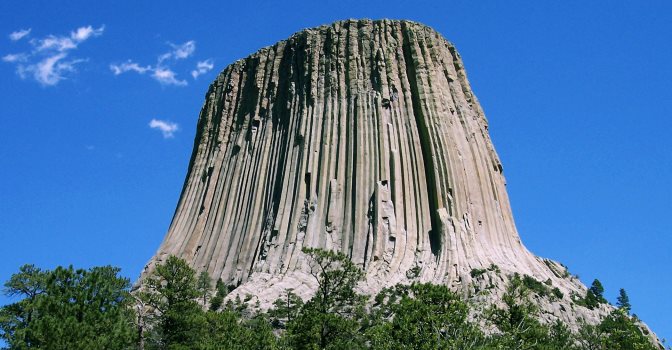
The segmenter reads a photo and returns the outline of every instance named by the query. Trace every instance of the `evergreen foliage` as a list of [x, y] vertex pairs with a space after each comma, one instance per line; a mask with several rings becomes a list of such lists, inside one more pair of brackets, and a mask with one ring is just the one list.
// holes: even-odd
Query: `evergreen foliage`
[[134, 343], [133, 317], [130, 305], [129, 291], [130, 283], [128, 279], [118, 276], [120, 269], [108, 266], [93, 268], [89, 270], [59, 267], [51, 271], [44, 271], [32, 265], [25, 265], [5, 283], [5, 295], [24, 298], [17, 302], [0, 308], [0, 339], [4, 340], [10, 349], [124, 349]]
[[[98, 267], [87, 270], [60, 267], [52, 271], [43, 271], [32, 265], [25, 265], [5, 283], [5, 295], [22, 298], [17, 302], [0, 308], [0, 337], [9, 349], [189, 349], [203, 350], [234, 349], [284, 350], [295, 349], [436, 349], [633, 350], [657, 350], [635, 316], [629, 316], [631, 306], [627, 294], [621, 289], [617, 308], [596, 325], [583, 324], [577, 333], [558, 320], [548, 325], [540, 321], [540, 311], [536, 302], [538, 298], [561, 298], [549, 282], [540, 282], [529, 276], [512, 275], [500, 305], [489, 306], [478, 324], [474, 316], [475, 307], [443, 285], [416, 283], [386, 288], [372, 299], [356, 292], [355, 288], [364, 273], [343, 254], [316, 249], [303, 249], [318, 287], [314, 297], [304, 301], [290, 289], [265, 313], [249, 305], [249, 297], [224, 300], [232, 289], [219, 279], [214, 288], [207, 273], [198, 274], [183, 260], [172, 256], [157, 267], [133, 296], [129, 292], [129, 281], [118, 276], [119, 269], [110, 267]], [[602, 284], [595, 280], [584, 299], [598, 304], [604, 301]], [[484, 326], [490, 330], [487, 334], [482, 331]]]
[[604, 288], [601, 283], [598, 279], [594, 279], [589, 290], [597, 299], [599, 303], [606, 303], [606, 301], [603, 296]]
[[502, 299], [504, 303], [504, 307], [494, 307], [491, 309], [489, 319], [496, 326], [500, 333], [495, 335], [492, 340], [494, 345], [503, 349], [537, 349], [536, 344], [548, 342], [548, 337], [549, 329], [540, 323], [537, 317], [538, 309], [529, 299], [530, 289], [525, 283], [525, 279], [521, 278], [518, 274], [515, 274], [512, 279]]
[[288, 322], [285, 336], [288, 345], [294, 349], [365, 349], [365, 340], [360, 331], [363, 318], [366, 298], [356, 293], [354, 289], [363, 276], [363, 271], [351, 262], [347, 256], [341, 253], [309, 248], [304, 248], [303, 252], [310, 258], [310, 272], [319, 284], [314, 297], [301, 306], [297, 313], [295, 318]]
[[196, 273], [185, 261], [174, 256], [170, 256], [164, 264], [158, 265], [150, 276], [146, 279], [139, 296], [151, 310], [151, 322], [154, 326], [146, 338], [148, 349], [188, 349], [190, 344], [195, 344], [202, 336], [201, 331], [205, 326], [206, 320], [201, 307], [196, 300], [200, 296], [197, 285]]
[[201, 338], [191, 348], [207, 350], [213, 349], [248, 350], [257, 349], [262, 350], [267, 349], [269, 350], [278, 348], [277, 339], [270, 324], [263, 314], [250, 320], [243, 320], [240, 314], [232, 310], [228, 309], [221, 312], [207, 311], [205, 314], [207, 322]]
[[211, 290], [212, 286], [212, 281], [207, 271], [203, 271], [198, 275], [197, 285], [197, 289], [202, 300], [202, 305], [207, 305], [207, 299]]
[[599, 280], [595, 279], [592, 283], [585, 296], [581, 299], [575, 299], [578, 305], [584, 306], [592, 310], [596, 308], [601, 304], [607, 303], [607, 300], [603, 297], [604, 288]]
[[220, 278], [216, 283], [215, 289], [216, 295], [211, 299], [210, 306], [210, 311], [217, 311], [222, 306], [225, 296], [229, 293], [228, 289]]
[[631, 309], [631, 305], [628, 296], [626, 292], [622, 287], [619, 291], [619, 295], [617, 299], [617, 306], [621, 309], [628, 315]]
[[599, 327], [600, 331], [603, 335], [603, 349], [616, 350], [654, 350], [656, 349], [647, 338], [639, 327], [630, 316], [626, 313], [624, 309], [616, 309], [607, 317], [602, 321]]
[[303, 300], [290, 289], [285, 291], [285, 296], [276, 300], [273, 305], [275, 306], [268, 312], [274, 327], [278, 328], [285, 329], [287, 324], [296, 319], [304, 303]]
[[414, 284], [410, 285], [400, 285], [383, 290], [376, 296], [370, 317], [370, 325], [366, 332], [367, 338], [370, 342], [370, 349], [473, 349], [484, 344], [484, 336], [475, 324], [468, 320], [469, 307], [459, 296], [449, 290], [446, 286], [427, 284]]

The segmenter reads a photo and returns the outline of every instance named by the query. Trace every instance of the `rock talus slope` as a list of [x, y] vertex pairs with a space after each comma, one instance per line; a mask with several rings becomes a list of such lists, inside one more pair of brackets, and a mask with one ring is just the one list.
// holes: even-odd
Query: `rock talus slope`
[[[522, 244], [515, 227], [499, 159], [490, 140], [487, 121], [467, 79], [464, 67], [456, 48], [430, 27], [407, 21], [350, 20], [305, 30], [228, 66], [209, 88], [200, 116], [188, 173], [170, 229], [146, 272], [169, 255], [181, 256], [196, 268], [239, 288], [234, 293], [251, 293], [267, 304], [289, 287], [306, 297], [314, 287], [301, 247], [317, 247], [344, 252], [368, 273], [361, 289], [369, 293], [400, 282], [423, 281], [446, 284], [469, 295], [478, 287], [498, 282], [500, 295], [508, 273], [519, 272], [550, 283], [564, 292], [565, 299], [546, 305], [549, 314], [566, 320], [575, 319], [569, 299], [570, 292], [584, 293], [586, 287], [566, 275], [566, 270], [557, 263], [534, 256]], [[490, 271], [476, 279], [469, 272], [497, 265], [501, 273]], [[588, 319], [597, 317], [589, 312], [576, 310]]]

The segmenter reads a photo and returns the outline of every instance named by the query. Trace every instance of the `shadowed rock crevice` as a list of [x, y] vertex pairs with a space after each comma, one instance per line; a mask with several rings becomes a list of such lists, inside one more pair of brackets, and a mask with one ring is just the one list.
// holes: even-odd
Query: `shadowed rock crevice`
[[439, 189], [435, 187], [436, 181], [434, 172], [435, 166], [432, 155], [431, 137], [429, 131], [428, 121], [422, 110], [420, 96], [418, 89], [417, 73], [416, 68], [417, 63], [413, 58], [410, 45], [412, 31], [403, 26], [405, 39], [403, 47], [403, 52], [406, 63], [406, 73], [409, 79], [412, 109], [419, 133], [419, 144], [424, 165], [424, 174], [427, 184], [427, 190], [429, 202], [429, 211], [431, 218], [431, 229], [428, 233], [432, 253], [437, 256], [440, 254], [441, 246], [441, 238], [439, 229], [441, 225], [438, 219], [438, 201]]

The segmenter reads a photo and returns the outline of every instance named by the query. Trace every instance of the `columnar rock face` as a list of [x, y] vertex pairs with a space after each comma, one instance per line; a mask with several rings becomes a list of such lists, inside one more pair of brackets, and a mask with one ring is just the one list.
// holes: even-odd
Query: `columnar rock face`
[[[445, 284], [466, 292], [481, 282], [472, 279], [470, 271], [497, 265], [502, 275], [518, 272], [552, 284], [565, 292], [567, 306], [569, 293], [586, 290], [578, 281], [563, 276], [567, 272], [559, 264], [534, 256], [522, 245], [514, 224], [500, 161], [489, 138], [487, 121], [467, 79], [464, 66], [454, 46], [431, 28], [409, 21], [348, 20], [306, 30], [228, 66], [210, 87], [199, 118], [193, 153], [184, 187], [170, 229], [147, 270], [170, 255], [180, 256], [197, 268], [238, 287], [237, 292], [254, 294], [263, 302], [273, 301], [286, 287], [308, 296], [315, 283], [307, 273], [302, 247], [317, 247], [344, 252], [368, 273], [361, 288], [369, 293], [399, 282], [426, 281]], [[486, 279], [497, 279], [494, 273], [487, 273]]]

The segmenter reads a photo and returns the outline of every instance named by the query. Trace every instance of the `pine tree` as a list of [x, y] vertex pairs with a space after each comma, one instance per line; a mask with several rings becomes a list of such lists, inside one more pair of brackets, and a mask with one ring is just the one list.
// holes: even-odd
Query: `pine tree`
[[216, 283], [215, 289], [216, 291], [215, 296], [211, 300], [209, 309], [212, 311], [218, 311], [222, 305], [224, 300], [229, 291], [228, 287], [227, 287], [220, 278]]
[[592, 283], [590, 288], [589, 290], [596, 298], [599, 303], [605, 303], [607, 302], [603, 295], [604, 291], [604, 287], [598, 279], [595, 279]]
[[370, 344], [369, 349], [443, 349], [450, 350], [473, 349], [484, 341], [484, 336], [475, 324], [468, 320], [469, 306], [445, 285], [417, 284], [409, 285], [397, 285], [391, 288], [386, 288], [376, 296], [370, 319], [371, 324], [366, 331], [366, 338]]
[[0, 339], [4, 339], [11, 349], [43, 348], [52, 349], [123, 349], [129, 347], [133, 342], [134, 333], [132, 327], [133, 319], [129, 304], [131, 299], [129, 295], [130, 281], [119, 276], [120, 269], [108, 266], [91, 268], [89, 270], [59, 267], [52, 271], [43, 271], [31, 265], [24, 265], [5, 285], [7, 295], [24, 297], [20, 301], [0, 308]]
[[164, 348], [187, 348], [195, 344], [202, 335], [206, 320], [203, 310], [196, 300], [200, 295], [197, 285], [196, 273], [184, 260], [171, 255], [164, 264], [158, 265], [151, 275], [144, 282], [144, 290], [140, 293], [140, 297], [154, 312], [154, 334], [147, 340], [150, 346], [158, 346]]
[[616, 309], [611, 312], [611, 314], [604, 318], [598, 327], [604, 336], [603, 344], [605, 349], [614, 350], [654, 350], [659, 349], [646, 336], [635, 322], [634, 317], [630, 317], [623, 309]]
[[276, 327], [285, 328], [288, 323], [292, 322], [296, 317], [304, 303], [302, 299], [293, 292], [293, 289], [287, 289], [285, 292], [285, 296], [277, 299], [274, 303], [274, 307], [268, 311], [272, 324]]
[[197, 288], [198, 290], [204, 306], [207, 305], [207, 297], [211, 290], [212, 286], [212, 281], [207, 271], [203, 271], [198, 275]]
[[317, 282], [318, 286], [315, 296], [302, 306], [295, 319], [288, 323], [285, 337], [292, 349], [359, 349], [364, 348], [364, 340], [360, 331], [361, 322], [364, 312], [364, 297], [356, 293], [354, 289], [356, 285], [363, 277], [363, 271], [358, 267], [343, 253], [310, 248], [305, 248], [301, 250], [311, 259], [310, 266], [310, 272]]
[[584, 306], [588, 307], [589, 309], [593, 309], [599, 306], [599, 304], [607, 302], [603, 295], [604, 291], [604, 288], [599, 280], [595, 279], [592, 283], [585, 296], [582, 301]]
[[538, 305], [532, 302], [529, 296], [530, 291], [524, 283], [520, 275], [515, 274], [511, 280], [502, 299], [504, 305], [503, 309], [495, 305], [489, 312], [489, 321], [502, 333], [493, 337], [494, 347], [504, 349], [531, 349], [534, 345], [544, 341], [548, 338], [549, 330], [540, 323], [538, 319], [539, 311]]
[[626, 314], [629, 314], [631, 309], [631, 305], [629, 299], [629, 298], [626, 292], [622, 287], [619, 291], [619, 295], [617, 299], [617, 305], [620, 309], [624, 310]]

